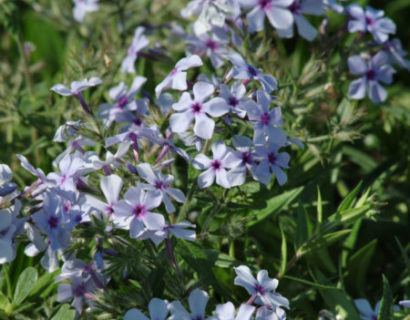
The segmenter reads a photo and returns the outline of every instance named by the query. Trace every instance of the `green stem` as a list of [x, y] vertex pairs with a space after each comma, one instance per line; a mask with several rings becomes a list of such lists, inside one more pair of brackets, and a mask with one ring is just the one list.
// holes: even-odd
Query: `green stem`
[[196, 181], [193, 181], [192, 185], [185, 200], [184, 204], [180, 211], [178, 215], [177, 222], [179, 222], [183, 221], [186, 217], [187, 212], [189, 208], [189, 205], [192, 199], [193, 195], [196, 190], [197, 186]]
[[31, 99], [33, 100], [35, 96], [35, 93], [33, 84], [29, 68], [29, 65], [28, 58], [25, 51], [23, 38], [21, 32], [21, 30], [18, 31], [17, 41], [20, 52], [23, 59], [24, 71], [27, 84], [28, 85]]

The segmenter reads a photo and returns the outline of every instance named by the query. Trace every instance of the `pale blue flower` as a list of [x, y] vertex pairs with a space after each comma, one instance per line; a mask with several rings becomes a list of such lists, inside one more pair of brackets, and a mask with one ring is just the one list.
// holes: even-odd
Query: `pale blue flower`
[[224, 64], [227, 57], [228, 52], [227, 47], [228, 41], [224, 39], [219, 38], [216, 34], [212, 33], [210, 36], [206, 33], [197, 36], [191, 35], [186, 38], [186, 43], [188, 48], [188, 52], [191, 52], [192, 54], [196, 54], [202, 57], [206, 55], [210, 58], [212, 64], [215, 69], [219, 68]]
[[196, 238], [195, 227], [197, 226], [187, 221], [183, 221], [172, 225], [165, 224], [162, 230], [149, 230], [147, 229], [136, 238], [138, 240], [143, 240], [150, 239], [157, 245], [161, 243], [164, 239], [168, 239], [170, 236], [170, 234], [174, 235], [176, 238], [183, 239], [190, 241], [194, 241]]
[[134, 34], [131, 44], [129, 47], [127, 51], [127, 55], [122, 62], [121, 67], [123, 73], [135, 73], [135, 62], [137, 58], [139, 52], [144, 48], [148, 46], [149, 42], [149, 40], [144, 36], [145, 28], [143, 27], [137, 27]]
[[190, 313], [185, 309], [179, 301], [172, 302], [169, 306], [171, 312], [171, 316], [168, 320], [205, 320], [205, 309], [209, 298], [206, 292], [198, 289], [194, 289], [191, 293], [188, 299], [188, 303], [191, 311]]
[[396, 25], [391, 19], [384, 17], [384, 11], [375, 9], [370, 6], [366, 6], [366, 11], [360, 5], [356, 4], [350, 4], [346, 9], [350, 19], [349, 18], [348, 28], [349, 32], [370, 32], [378, 43], [383, 43], [388, 40], [390, 34], [396, 34]]
[[73, 13], [73, 15], [76, 21], [81, 22], [83, 21], [84, 17], [87, 12], [93, 12], [98, 11], [99, 7], [98, 2], [100, 0], [73, 0], [74, 4]]
[[144, 227], [151, 230], [161, 230], [165, 224], [165, 218], [160, 214], [149, 211], [160, 206], [162, 199], [160, 191], [150, 191], [146, 192], [139, 186], [129, 188], [125, 194], [124, 199], [117, 202], [113, 207], [114, 213], [120, 217], [126, 218], [126, 222], [128, 223], [131, 238], [136, 238], [144, 231]]
[[156, 86], [155, 90], [157, 98], [158, 98], [162, 91], [168, 89], [175, 89], [181, 91], [187, 90], [187, 84], [186, 80], [187, 74], [186, 70], [195, 67], [199, 67], [203, 65], [202, 61], [200, 57], [196, 55], [192, 55], [182, 59], [178, 61], [174, 68], [168, 76], [160, 83]]
[[165, 206], [168, 213], [175, 212], [175, 208], [170, 199], [169, 196], [179, 203], [185, 203], [185, 197], [182, 191], [178, 189], [169, 186], [174, 183], [174, 177], [170, 175], [164, 175], [158, 170], [154, 173], [152, 167], [147, 163], [143, 163], [136, 166], [136, 168], [140, 177], [150, 184], [139, 184], [143, 189], [148, 190], [154, 191], [158, 190], [160, 193]]
[[243, 80], [255, 80], [261, 83], [265, 91], [270, 92], [277, 89], [277, 81], [272, 75], [262, 74], [262, 70], [256, 68], [246, 63], [240, 54], [234, 53], [229, 55], [229, 58], [233, 65], [233, 78]]
[[281, 306], [289, 309], [289, 300], [277, 293], [276, 289], [278, 285], [278, 280], [269, 278], [268, 274], [266, 270], [262, 270], [258, 272], [256, 280], [250, 270], [248, 266], [242, 265], [234, 268], [237, 275], [234, 280], [234, 284], [240, 286], [244, 287], [248, 292], [248, 293], [254, 297], [254, 301], [258, 304], [272, 306], [270, 307], [275, 308]]
[[165, 320], [168, 314], [167, 301], [162, 300], [157, 298], [153, 298], [150, 302], [148, 306], [150, 317], [150, 318], [146, 317], [143, 313], [138, 310], [134, 308], [128, 310], [124, 317], [124, 320]]
[[206, 170], [198, 176], [198, 184], [200, 188], [205, 188], [210, 186], [214, 183], [215, 179], [217, 184], [225, 188], [229, 188], [231, 187], [226, 169], [234, 167], [242, 160], [237, 157], [228, 149], [223, 141], [216, 141], [212, 146], [213, 159], [212, 160], [202, 153], [197, 155], [194, 159], [193, 162], [194, 167], [200, 170]]
[[235, 315], [235, 308], [232, 302], [228, 302], [224, 304], [222, 304], [217, 306], [215, 312], [215, 316], [212, 320], [250, 320], [252, 319], [252, 315], [255, 309], [255, 307], [246, 304], [242, 304], [239, 309], [236, 316]]
[[118, 86], [114, 87], [109, 90], [109, 95], [112, 100], [114, 100], [114, 103], [105, 103], [100, 106], [99, 111], [99, 117], [103, 119], [106, 127], [109, 127], [112, 123], [114, 121], [118, 123], [127, 121], [130, 122], [134, 119], [132, 112], [138, 111], [137, 110], [140, 105], [144, 109], [143, 112], [146, 112], [144, 105], [138, 104], [134, 97], [140, 90], [142, 86], [147, 80], [146, 78], [141, 76], [135, 77], [131, 86], [128, 91], [123, 81]]
[[[300, 36], [309, 41], [313, 41], [316, 37], [318, 33], [317, 31], [304, 16], [303, 14], [314, 15], [323, 15], [326, 10], [323, 0], [294, 0], [288, 8], [292, 12], [298, 33], [300, 34]], [[289, 38], [293, 37], [294, 34], [293, 25], [288, 28], [276, 29], [280, 37]]]
[[225, 114], [229, 111], [229, 107], [223, 99], [218, 97], [207, 101], [214, 91], [214, 86], [211, 84], [206, 82], [200, 81], [193, 86], [194, 99], [192, 99], [190, 94], [186, 92], [183, 93], [179, 102], [173, 105], [173, 109], [180, 112], [171, 115], [170, 120], [170, 127], [173, 132], [180, 133], [187, 131], [193, 121], [195, 121], [193, 132], [199, 137], [203, 139], [210, 139], [213, 135], [215, 124], [214, 120], [207, 116], [219, 117]]
[[255, 149], [257, 156], [258, 161], [260, 162], [256, 170], [256, 176], [258, 180], [266, 185], [270, 184], [271, 178], [271, 170], [274, 174], [280, 186], [287, 182], [287, 178], [286, 174], [281, 168], [289, 168], [288, 163], [290, 159], [290, 155], [286, 152], [278, 153], [280, 146], [273, 143], [268, 143], [267, 148], [263, 145], [256, 145]]
[[276, 128], [283, 125], [282, 115], [280, 106], [270, 109], [271, 101], [271, 96], [261, 89], [256, 92], [257, 99], [257, 103], [252, 102], [247, 104], [246, 109], [249, 120], [254, 123], [254, 135], [253, 140], [255, 144], [264, 145], [267, 141], [266, 137], [268, 137], [270, 142], [274, 143], [280, 146], [285, 145], [287, 140], [285, 132], [278, 128]]
[[286, 320], [286, 314], [285, 312], [282, 308], [278, 307], [274, 308], [276, 309], [267, 308], [266, 306], [262, 306], [260, 309], [259, 307], [256, 315], [255, 320]]
[[229, 107], [232, 114], [236, 115], [241, 118], [244, 118], [246, 114], [246, 107], [245, 109], [246, 104], [250, 99], [245, 96], [246, 92], [246, 88], [243, 84], [239, 82], [235, 82], [230, 89], [227, 85], [223, 84], [220, 85], [220, 96], [225, 100]]
[[252, 10], [247, 13], [248, 28], [249, 32], [254, 33], [252, 32], [260, 31], [264, 29], [265, 17], [266, 16], [273, 27], [277, 29], [286, 29], [290, 28], [293, 24], [294, 19], [292, 14], [289, 9], [289, 6], [292, 4], [293, 0], [240, 0], [240, 3], [243, 8], [247, 9], [251, 8]]
[[357, 55], [349, 57], [348, 62], [350, 72], [361, 77], [350, 84], [348, 93], [350, 98], [355, 99], [363, 99], [368, 89], [368, 95], [371, 100], [376, 103], [383, 102], [387, 97], [387, 92], [379, 83], [379, 81], [387, 84], [391, 84], [393, 80], [392, 77], [396, 71], [388, 64], [389, 60], [387, 54], [382, 51], [380, 51], [370, 59], [367, 64], [364, 59]]
[[389, 58], [389, 62], [393, 64], [394, 63], [407, 70], [408, 71], [410, 71], [410, 60], [404, 58], [407, 56], [407, 51], [403, 49], [402, 43], [401, 43], [400, 39], [396, 38], [393, 39], [385, 42], [383, 48], [384, 52], [388, 53]]
[[410, 308], [410, 300], [401, 300], [403, 301], [399, 301], [399, 305], [404, 306], [402, 307]]

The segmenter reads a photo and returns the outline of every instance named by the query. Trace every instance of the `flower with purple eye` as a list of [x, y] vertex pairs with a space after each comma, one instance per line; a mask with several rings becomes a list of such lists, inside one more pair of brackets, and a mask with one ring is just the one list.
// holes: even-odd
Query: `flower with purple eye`
[[289, 168], [288, 163], [290, 159], [290, 155], [286, 152], [278, 153], [278, 149], [282, 146], [275, 145], [274, 143], [268, 143], [268, 146], [262, 145], [256, 145], [255, 147], [256, 157], [259, 162], [255, 175], [258, 180], [266, 185], [270, 184], [271, 178], [271, 170], [274, 174], [280, 186], [287, 182], [287, 178], [286, 174], [281, 168]]
[[261, 306], [263, 307], [258, 308], [256, 315], [255, 320], [268, 320], [266, 319], [273, 320], [286, 320], [286, 315], [285, 311], [282, 308], [278, 307], [274, 309], [269, 308], [265, 306]]
[[244, 184], [246, 180], [247, 171], [249, 171], [252, 176], [254, 180], [259, 180], [257, 173], [257, 163], [255, 157], [256, 155], [253, 149], [253, 142], [248, 137], [242, 136], [233, 136], [232, 143], [236, 150], [237, 151], [233, 151], [233, 156], [240, 160], [236, 162], [237, 166], [233, 167], [228, 173], [228, 179], [232, 187], [233, 186], [238, 186]]
[[350, 4], [346, 9], [349, 16], [348, 30], [352, 33], [357, 31], [365, 33], [366, 32], [370, 32], [378, 43], [383, 43], [388, 40], [390, 34], [396, 34], [396, 26], [392, 20], [388, 18], [384, 17], [384, 11], [375, 9], [367, 5], [365, 11], [360, 5], [356, 4]]
[[[309, 22], [304, 16], [303, 14], [316, 15], [316, 16], [323, 15], [326, 10], [323, 0], [295, 0], [287, 7], [293, 15], [293, 21], [295, 22], [297, 30], [301, 37], [309, 41], [313, 41], [316, 37], [318, 33], [317, 31]], [[294, 30], [293, 24], [288, 28], [278, 28], [277, 31], [280, 37], [287, 38], [292, 38], [294, 35]]]
[[[381, 305], [381, 301], [377, 301], [375, 308], [373, 309], [367, 299], [356, 299], [355, 298], [354, 303], [360, 314], [360, 319], [365, 320], [377, 320], [378, 318], [379, 313]], [[395, 305], [394, 304], [393, 309], [394, 311], [398, 311], [400, 310], [399, 306]]]
[[400, 39], [396, 38], [393, 39], [385, 42], [383, 47], [383, 51], [387, 53], [389, 57], [389, 62], [393, 64], [394, 63], [407, 70], [408, 71], [410, 71], [410, 60], [404, 58], [407, 56], [407, 51], [403, 49], [402, 43], [401, 43]]
[[190, 313], [185, 309], [179, 301], [175, 301], [169, 304], [169, 308], [171, 312], [171, 316], [168, 320], [204, 320], [206, 319], [205, 315], [205, 311], [207, 303], [209, 298], [206, 292], [198, 289], [194, 289], [191, 293], [188, 299], [188, 303], [191, 311]]
[[266, 270], [262, 270], [258, 272], [256, 280], [250, 270], [248, 266], [242, 265], [243, 266], [235, 267], [234, 269], [237, 275], [234, 280], [234, 284], [245, 288], [251, 296], [248, 302], [249, 304], [255, 302], [261, 305], [266, 305], [274, 308], [282, 306], [289, 309], [289, 301], [284, 297], [275, 291], [279, 283], [277, 279], [270, 279]]
[[185, 197], [182, 191], [178, 189], [169, 186], [174, 182], [174, 177], [170, 175], [165, 175], [158, 171], [154, 172], [150, 165], [147, 163], [143, 163], [136, 166], [136, 168], [140, 177], [150, 184], [139, 184], [144, 189], [153, 191], [158, 190], [160, 193], [165, 206], [168, 213], [174, 212], [176, 210], [169, 197], [170, 196], [178, 202], [183, 204], [185, 201]]
[[194, 67], [199, 67], [203, 65], [201, 58], [197, 55], [192, 55], [182, 59], [178, 61], [174, 68], [166, 78], [160, 83], [156, 86], [155, 90], [157, 98], [158, 98], [160, 94], [163, 90], [170, 89], [175, 89], [181, 91], [187, 90], [187, 74], [186, 70], [190, 69]]
[[84, 278], [80, 276], [71, 276], [69, 279], [71, 283], [66, 283], [60, 284], [58, 288], [58, 292], [57, 301], [62, 303], [69, 301], [73, 299], [72, 305], [76, 310], [80, 315], [83, 308], [83, 303], [87, 301], [92, 297], [91, 293], [96, 290], [96, 286], [94, 282], [91, 277]]
[[229, 55], [229, 58], [233, 65], [233, 78], [248, 81], [255, 80], [260, 82], [265, 91], [270, 92], [277, 89], [277, 81], [272, 75], [262, 74], [262, 70], [256, 68], [246, 63], [240, 54], [234, 53]]
[[129, 228], [131, 238], [137, 238], [144, 230], [144, 226], [150, 230], [161, 230], [165, 224], [165, 218], [160, 214], [149, 211], [156, 208], [161, 204], [162, 198], [159, 191], [150, 191], [146, 192], [139, 186], [136, 187], [130, 187], [125, 194], [124, 199], [117, 202], [113, 207], [115, 215], [125, 218]]
[[235, 315], [235, 308], [232, 302], [228, 302], [224, 304], [222, 304], [217, 306], [215, 312], [215, 318], [210, 318], [213, 320], [250, 320], [252, 319], [252, 315], [255, 309], [255, 307], [246, 304], [242, 304], [239, 309], [236, 316]]
[[236, 115], [241, 118], [244, 118], [246, 114], [246, 110], [245, 106], [249, 99], [250, 98], [245, 97], [246, 92], [246, 88], [243, 84], [239, 82], [235, 82], [230, 89], [227, 85], [223, 84], [220, 85], [220, 95], [226, 102], [230, 108], [230, 112]]
[[82, 173], [82, 169], [85, 167], [85, 163], [83, 159], [77, 154], [68, 154], [57, 164], [61, 172], [52, 172], [47, 175], [47, 179], [54, 181], [55, 185], [59, 188], [63, 190], [70, 191], [76, 191], [78, 182]]
[[214, 119], [208, 117], [208, 115], [215, 117], [219, 117], [225, 114], [229, 111], [229, 107], [223, 99], [219, 97], [206, 101], [214, 92], [214, 87], [212, 84], [201, 81], [193, 86], [194, 99], [192, 100], [191, 95], [187, 92], [183, 93], [179, 102], [173, 105], [173, 109], [180, 112], [172, 114], [170, 118], [170, 127], [173, 132], [180, 133], [187, 131], [193, 121], [195, 121], [193, 132], [199, 137], [203, 139], [208, 139], [212, 138], [215, 125]]
[[387, 54], [380, 50], [377, 54], [370, 58], [368, 64], [364, 59], [357, 55], [349, 57], [348, 62], [350, 73], [361, 76], [361, 77], [350, 84], [348, 93], [350, 98], [355, 99], [363, 99], [368, 89], [368, 95], [371, 100], [376, 103], [383, 102], [387, 97], [387, 92], [379, 83], [379, 81], [387, 84], [391, 84], [393, 80], [392, 77], [396, 71], [388, 64], [389, 60]]
[[212, 64], [215, 69], [219, 68], [224, 64], [227, 57], [227, 47], [228, 41], [224, 39], [221, 39], [214, 34], [209, 36], [205, 33], [197, 36], [191, 35], [187, 37], [186, 42], [188, 46], [188, 51], [198, 55], [202, 57], [206, 55], [210, 58]]
[[63, 199], [54, 192], [48, 192], [43, 197], [43, 202], [42, 209], [32, 215], [32, 219], [39, 229], [48, 236], [49, 242], [51, 247], [54, 251], [66, 247], [69, 243], [71, 230], [72, 226], [70, 216], [66, 215], [63, 206]]
[[278, 126], [282, 126], [283, 122], [282, 120], [281, 107], [275, 107], [270, 110], [271, 100], [271, 96], [261, 89], [256, 92], [257, 98], [257, 103], [251, 101], [246, 105], [246, 109], [249, 120], [254, 123], [254, 136], [253, 140], [256, 145], [264, 145], [266, 142], [266, 135], [269, 141], [280, 146], [285, 145], [287, 141], [285, 132], [276, 127]]
[[98, 11], [99, 7], [98, 2], [100, 0], [73, 0], [74, 2], [73, 15], [76, 21], [81, 22], [84, 20], [84, 17], [87, 12], [93, 12]]
[[215, 179], [217, 184], [225, 188], [230, 188], [231, 186], [228, 179], [228, 175], [226, 169], [236, 167], [241, 160], [233, 154], [231, 150], [227, 148], [223, 141], [216, 141], [212, 146], [213, 160], [209, 159], [206, 155], [202, 154], [198, 154], [193, 160], [193, 164], [195, 168], [201, 170], [206, 170], [198, 176], [198, 184], [200, 188], [204, 188], [208, 187], [214, 183]]
[[134, 308], [131, 309], [127, 311], [127, 312], [124, 316], [124, 320], [165, 320], [169, 312], [167, 306], [168, 302], [157, 298], [153, 298], [150, 302], [148, 306], [148, 307], [150, 318], [146, 317], [143, 313], [138, 310]]
[[248, 23], [248, 29], [251, 33], [262, 30], [264, 29], [265, 15], [273, 27], [277, 29], [287, 29], [291, 27], [293, 23], [293, 16], [288, 8], [291, 4], [293, 0], [240, 0], [240, 3], [243, 8], [247, 9], [251, 8], [252, 10], [248, 12], [246, 16]]
[[135, 62], [137, 58], [139, 52], [144, 48], [148, 46], [149, 42], [147, 38], [144, 35], [145, 28], [143, 27], [137, 27], [133, 38], [131, 44], [128, 49], [127, 54], [127, 55], [122, 62], [121, 67], [123, 73], [135, 73]]
[[115, 87], [109, 90], [109, 97], [115, 101], [114, 103], [105, 103], [100, 106], [99, 113], [98, 117], [102, 118], [106, 127], [109, 127], [112, 123], [114, 121], [118, 123], [127, 121], [131, 122], [134, 118], [131, 112], [138, 110], [138, 105], [136, 100], [134, 100], [135, 95], [138, 93], [142, 86], [147, 80], [145, 77], [138, 76], [134, 78], [134, 79], [130, 89], [127, 91], [125, 84], [122, 82]]

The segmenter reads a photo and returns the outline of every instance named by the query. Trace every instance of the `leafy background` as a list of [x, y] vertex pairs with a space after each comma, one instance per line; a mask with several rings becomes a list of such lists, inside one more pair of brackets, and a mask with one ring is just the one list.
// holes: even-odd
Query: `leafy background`
[[[349, 319], [358, 319], [351, 299], [366, 298], [374, 305], [383, 295], [388, 301], [388, 285], [394, 302], [410, 297], [409, 229], [410, 81], [409, 73], [402, 69], [394, 76], [395, 82], [388, 88], [389, 99], [378, 106], [366, 99], [358, 103], [344, 99], [351, 76], [342, 72], [347, 56], [362, 48], [355, 46], [353, 34], [331, 47], [325, 36], [313, 46], [301, 39], [269, 42], [269, 32], [246, 40], [246, 47], [259, 49], [248, 59], [279, 78], [281, 90], [279, 94], [287, 130], [302, 138], [306, 149], [292, 148], [291, 168], [288, 172], [288, 183], [282, 188], [271, 186], [267, 189], [251, 183], [214, 201], [204, 193], [194, 200], [190, 211], [198, 211], [198, 232], [205, 237], [193, 244], [182, 242], [177, 244], [176, 254], [184, 270], [185, 283], [207, 289], [216, 297], [213, 303], [230, 299], [238, 303], [247, 299], [243, 289], [233, 286], [233, 266], [243, 262], [258, 270], [263, 268], [280, 278], [279, 292], [291, 299], [290, 319], [316, 319], [319, 311], [325, 309], [340, 313]], [[121, 75], [118, 69], [136, 25], [160, 26], [153, 36], [166, 50], [160, 47], [158, 61], [138, 60], [137, 71], [149, 78], [144, 90], [150, 92], [183, 53], [183, 43], [174, 43], [166, 28], [168, 23], [180, 20], [179, 11], [187, 1], [104, 1], [101, 12], [88, 14], [84, 25], [76, 24], [72, 17], [72, 1], [33, 0], [17, 1], [0, 0], [0, 106], [0, 162], [9, 164], [13, 171], [15, 181], [22, 185], [32, 183], [32, 177], [20, 167], [15, 154], [23, 154], [36, 166], [47, 172], [52, 170], [52, 160], [64, 149], [63, 145], [51, 142], [56, 128], [66, 121], [83, 118], [80, 108], [74, 99], [62, 99], [50, 93], [49, 88], [56, 83], [65, 83], [91, 76], [101, 76], [105, 83], [86, 95], [93, 108], [97, 108], [102, 99], [108, 99], [106, 90], [121, 79], [130, 82], [132, 76]], [[52, 277], [39, 267], [38, 258], [24, 257], [23, 246], [19, 246], [17, 258], [10, 266], [1, 265], [0, 282], [0, 306], [15, 309], [1, 317], [66, 319], [73, 316], [72, 310], [55, 302], [56, 288]], [[145, 265], [128, 269], [130, 282], [118, 279], [119, 285], [101, 298], [101, 318], [121, 315], [131, 305], [142, 306], [153, 296], [172, 295], [163, 291], [164, 282], [173, 283], [174, 272], [164, 267], [161, 258], [148, 257]], [[410, 52], [409, 0], [380, 1], [357, 1], [383, 10], [398, 24], [397, 35]], [[336, 32], [343, 22], [335, 15], [330, 18], [329, 30]], [[122, 271], [136, 261], [112, 261], [113, 268]], [[27, 50], [27, 41], [36, 48], [25, 60], [21, 50]], [[19, 282], [31, 283], [23, 293]], [[140, 279], [139, 273], [149, 271], [149, 278]], [[130, 249], [115, 243], [117, 251]], [[185, 297], [182, 289], [173, 296]], [[133, 250], [138, 251], [138, 245], [132, 244]]]

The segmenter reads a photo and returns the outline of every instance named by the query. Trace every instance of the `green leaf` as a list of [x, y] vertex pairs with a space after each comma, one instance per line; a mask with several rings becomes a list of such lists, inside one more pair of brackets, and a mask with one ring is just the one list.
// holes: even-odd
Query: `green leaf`
[[317, 250], [321, 248], [325, 248], [329, 246], [343, 237], [350, 233], [352, 231], [349, 229], [345, 230], [342, 230], [320, 236], [311, 242], [303, 246], [302, 245], [301, 251], [302, 253], [306, 253], [310, 251]]
[[388, 320], [392, 319], [393, 315], [393, 301], [392, 294], [388, 280], [384, 275], [382, 275], [383, 281], [383, 294], [381, 302], [381, 304], [378, 316], [378, 320]]
[[353, 254], [350, 258], [347, 265], [348, 274], [347, 276], [346, 283], [350, 283], [350, 285], [355, 287], [358, 295], [364, 295], [363, 289], [365, 288], [366, 278], [366, 274], [372, 257], [376, 248], [378, 240], [375, 239], [366, 245]]
[[72, 320], [74, 319], [76, 315], [76, 311], [72, 309], [69, 308], [71, 307], [67, 304], [63, 304], [65, 305], [62, 305], [58, 312], [50, 319], [53, 320]]
[[306, 285], [310, 287], [314, 287], [319, 289], [332, 290], [338, 290], [340, 291], [343, 290], [337, 287], [324, 285], [319, 283], [313, 282], [295, 277], [286, 275], [284, 275], [283, 278], [298, 282]]
[[319, 231], [323, 220], [323, 207], [321, 194], [319, 186], [317, 186], [317, 194], [318, 192], [317, 200], [317, 221], [316, 230]]
[[284, 273], [285, 275], [287, 264], [287, 246], [286, 237], [285, 235], [282, 227], [280, 227], [282, 241], [281, 248], [281, 264], [279, 274], [281, 277]]
[[16, 307], [17, 306], [23, 302], [24, 300], [29, 294], [33, 289], [37, 281], [38, 275], [37, 270], [32, 267], [28, 267], [20, 274], [16, 287], [14, 294], [13, 303]]
[[279, 195], [268, 200], [266, 208], [259, 210], [253, 210], [252, 212], [255, 218], [248, 221], [247, 226], [250, 227], [260, 222], [270, 216], [278, 213], [286, 206], [290, 204], [293, 200], [297, 198], [302, 191], [303, 191], [304, 187], [300, 187], [287, 191]]
[[410, 261], [408, 256], [404, 248], [397, 237], [395, 237], [396, 242], [398, 245], [404, 261], [407, 268], [407, 271], [410, 276]]
[[339, 206], [337, 210], [337, 212], [341, 212], [345, 210], [353, 208], [354, 204], [354, 201], [361, 188], [362, 184], [362, 182], [360, 182], [345, 198]]
[[51, 273], [47, 272], [43, 274], [43, 275], [38, 278], [38, 280], [30, 293], [30, 296], [35, 296], [43, 292], [50, 286], [54, 286], [55, 284], [54, 277], [61, 271], [57, 270]]

